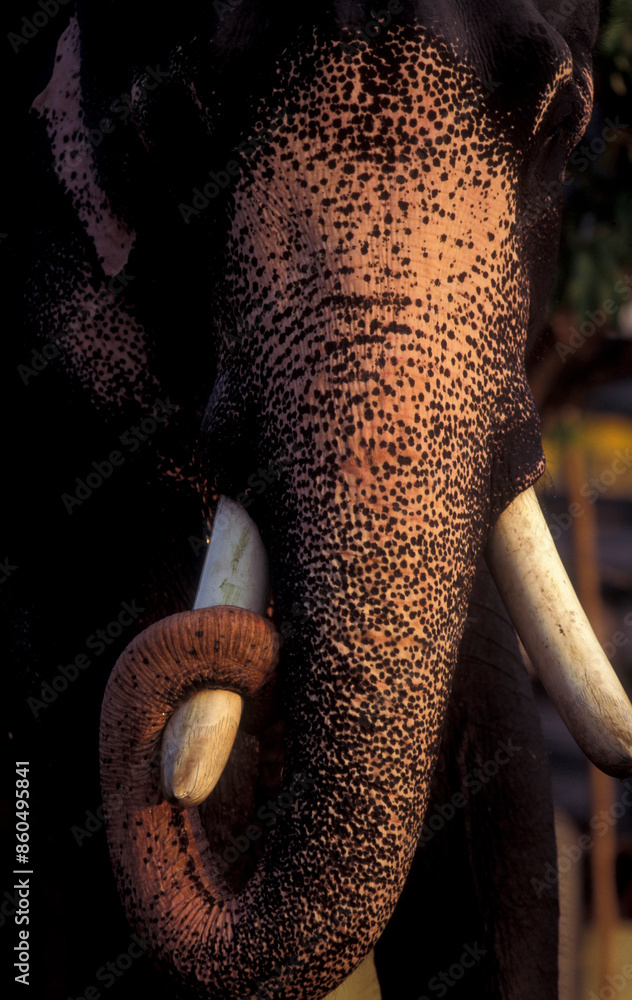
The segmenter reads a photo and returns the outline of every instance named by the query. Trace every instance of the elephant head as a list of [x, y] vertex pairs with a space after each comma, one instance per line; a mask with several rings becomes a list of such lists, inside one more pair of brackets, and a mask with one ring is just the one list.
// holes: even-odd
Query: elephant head
[[[392, 3], [376, 17], [335, 3], [329, 16], [299, 26], [295, 37], [275, 52], [272, 68], [246, 115], [256, 126], [246, 163], [231, 188], [214, 312], [217, 375], [204, 422], [208, 489], [235, 498], [257, 523], [268, 557], [276, 623], [290, 623], [280, 654], [274, 695], [284, 722], [281, 795], [291, 804], [280, 813], [253, 874], [240, 884], [222, 869], [196, 814], [168, 802], [160, 789], [160, 744], [166, 721], [191, 693], [203, 687], [226, 689], [246, 698], [250, 730], [261, 726], [278, 644], [269, 620], [232, 608], [199, 610], [157, 623], [122, 655], [106, 692], [102, 725], [102, 774], [111, 853], [129, 919], [181, 981], [219, 997], [320, 998], [344, 979], [374, 945], [400, 896], [417, 846], [475, 573], [490, 539], [497, 554], [496, 527], [544, 471], [538, 418], [524, 372], [525, 346], [540, 322], [554, 263], [564, 164], [590, 117], [590, 51], [596, 31], [595, 3], [570, 2], [553, 15], [542, 2], [474, 3]], [[520, 549], [530, 549], [533, 526], [518, 513]], [[622, 737], [621, 759], [605, 766], [630, 770], [630, 747]]]

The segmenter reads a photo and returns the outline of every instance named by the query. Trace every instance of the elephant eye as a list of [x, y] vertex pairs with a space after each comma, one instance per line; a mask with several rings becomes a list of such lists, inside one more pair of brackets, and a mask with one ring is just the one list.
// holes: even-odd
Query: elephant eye
[[578, 85], [574, 81], [566, 86], [556, 94], [545, 114], [536, 133], [535, 140], [540, 147], [555, 142], [561, 143], [571, 148], [579, 141], [587, 123], [587, 109], [589, 105]]

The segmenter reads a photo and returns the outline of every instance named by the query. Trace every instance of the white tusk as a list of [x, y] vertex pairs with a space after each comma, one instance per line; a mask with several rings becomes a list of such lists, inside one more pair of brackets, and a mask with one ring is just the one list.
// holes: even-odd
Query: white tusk
[[[163, 793], [170, 802], [188, 808], [204, 801], [215, 786], [225, 766], [236, 736], [243, 707], [243, 698], [238, 694], [229, 690], [205, 689], [194, 694], [175, 711], [165, 728], [161, 750], [161, 769]], [[268, 569], [266, 552], [256, 526], [243, 507], [223, 495], [218, 502], [210, 540], [193, 609], [223, 605], [231, 605], [263, 615], [267, 607], [268, 591]]]
[[244, 508], [225, 496], [221, 496], [217, 506], [210, 540], [193, 609], [223, 605], [235, 606], [263, 615], [267, 607], [268, 591], [268, 570], [267, 555], [256, 526]]
[[486, 552], [487, 562], [517, 632], [550, 698], [579, 746], [598, 768], [617, 777], [632, 777], [632, 706], [592, 629], [564, 569], [532, 487], [517, 497], [503, 513], [490, 534]]
[[177, 709], [171, 717], [164, 731], [161, 752], [161, 764], [163, 792], [169, 801], [187, 808], [198, 805], [208, 797], [224, 769], [232, 748], [240, 722], [242, 707], [242, 698], [234, 692], [214, 689], [205, 689], [194, 694]]

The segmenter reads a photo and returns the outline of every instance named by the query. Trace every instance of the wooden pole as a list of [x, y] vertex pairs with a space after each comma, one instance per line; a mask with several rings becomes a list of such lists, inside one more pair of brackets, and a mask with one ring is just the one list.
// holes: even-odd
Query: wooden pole
[[[578, 411], [571, 411], [566, 418], [568, 432], [564, 449], [564, 468], [570, 512], [579, 511], [573, 518], [573, 535], [576, 591], [599, 642], [605, 644], [604, 616], [601, 598], [597, 543], [597, 520], [595, 508], [582, 494], [581, 489], [587, 482], [586, 461], [581, 441], [582, 423]], [[591, 861], [593, 888], [593, 916], [599, 944], [599, 974], [601, 983], [616, 971], [616, 936], [619, 914], [616, 884], [616, 822], [609, 822], [615, 815], [613, 808], [616, 801], [616, 781], [589, 763], [593, 816], [606, 812], [608, 817], [606, 833], [595, 832]]]

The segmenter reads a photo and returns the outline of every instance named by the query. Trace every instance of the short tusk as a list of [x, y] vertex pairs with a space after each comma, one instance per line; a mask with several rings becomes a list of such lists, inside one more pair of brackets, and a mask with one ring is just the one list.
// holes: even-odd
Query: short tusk
[[225, 496], [221, 496], [217, 506], [209, 544], [193, 607], [195, 609], [220, 605], [236, 606], [263, 615], [267, 607], [268, 595], [268, 569], [267, 556], [256, 525], [243, 507]]
[[[190, 696], [174, 713], [165, 728], [161, 751], [162, 792], [169, 801], [187, 808], [198, 805], [206, 799], [218, 781], [230, 754], [241, 719], [243, 700], [239, 694], [226, 690], [206, 689]], [[257, 528], [243, 507], [223, 495], [218, 502], [210, 540], [193, 609], [229, 604], [262, 615], [266, 610], [268, 594], [268, 570], [266, 553]]]
[[490, 534], [486, 552], [487, 562], [518, 634], [549, 696], [577, 743], [593, 763], [604, 772], [621, 778], [632, 776], [632, 706], [590, 625], [564, 569], [532, 487], [518, 497], [503, 513]]
[[175, 711], [165, 728], [161, 750], [161, 769], [164, 795], [169, 801], [187, 808], [198, 805], [208, 797], [224, 769], [232, 748], [240, 722], [243, 702], [241, 696], [231, 691], [212, 689], [205, 689], [194, 694]]

